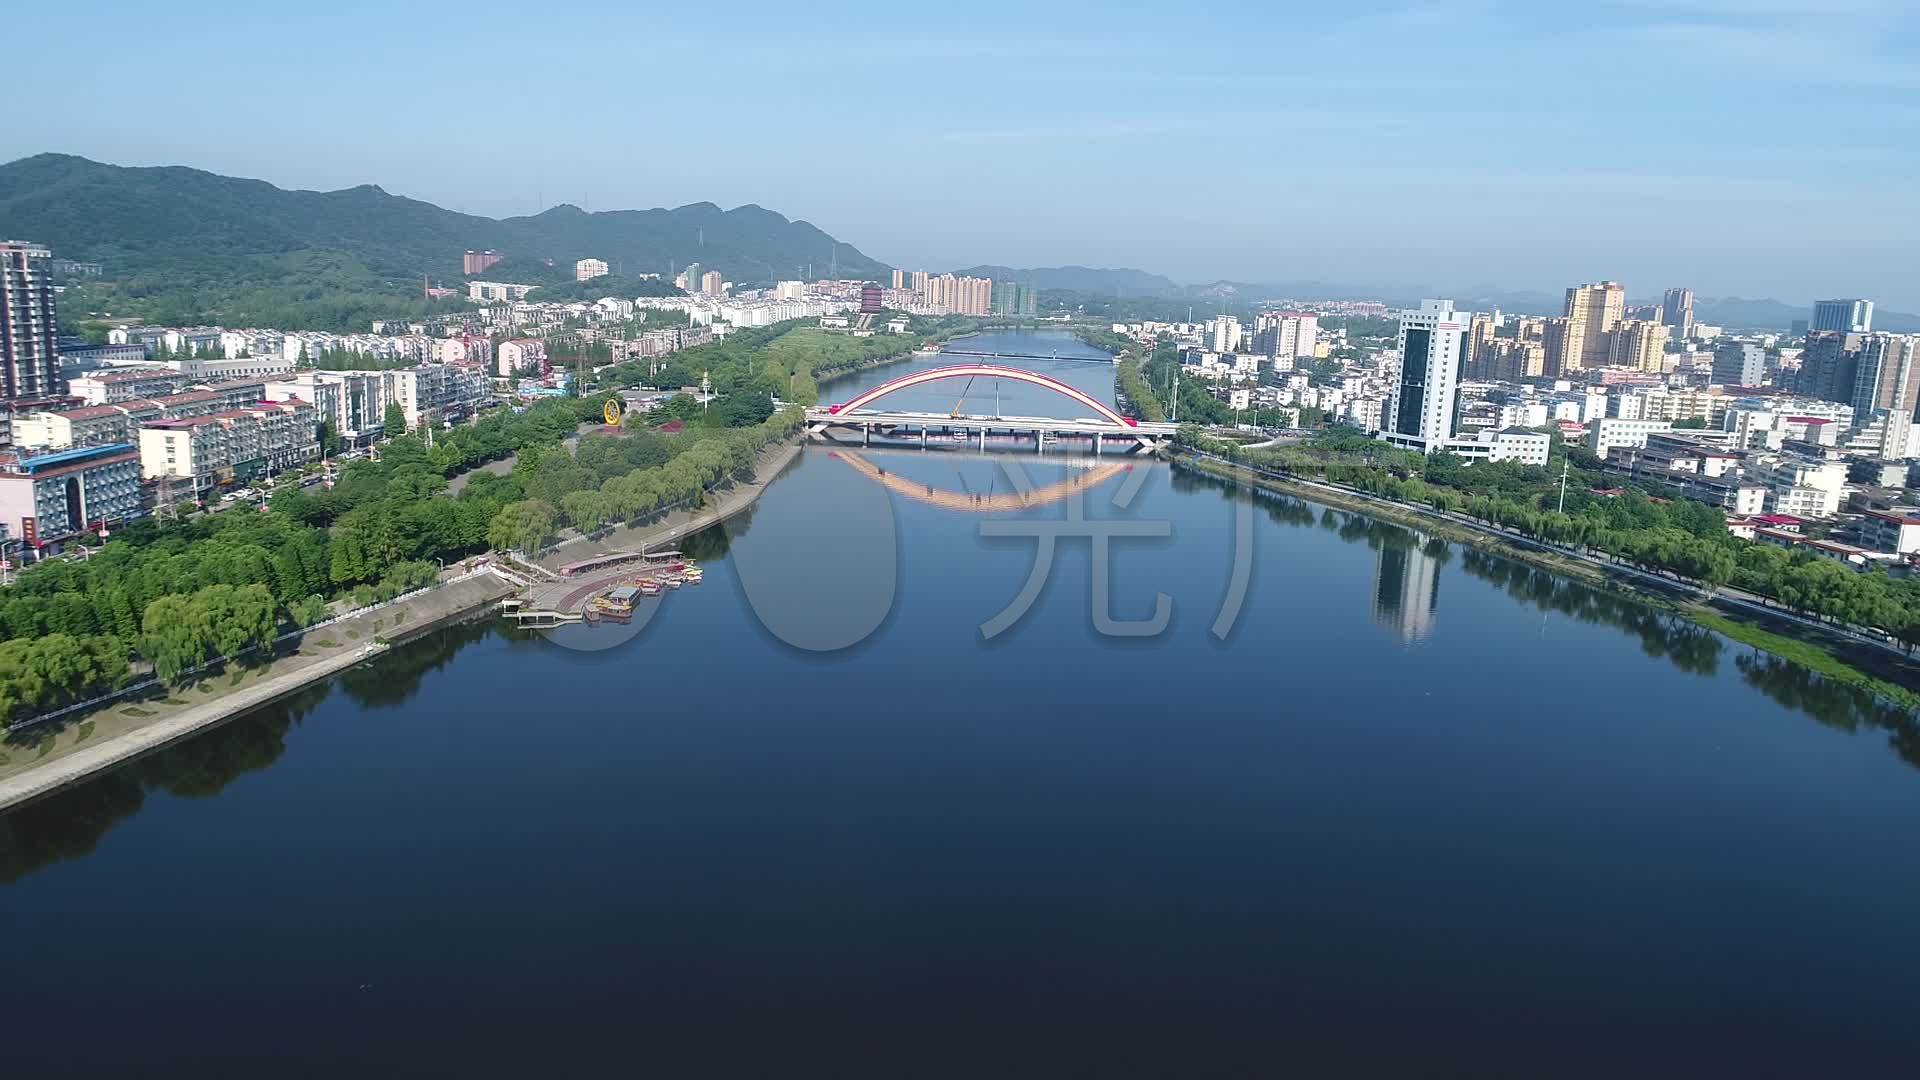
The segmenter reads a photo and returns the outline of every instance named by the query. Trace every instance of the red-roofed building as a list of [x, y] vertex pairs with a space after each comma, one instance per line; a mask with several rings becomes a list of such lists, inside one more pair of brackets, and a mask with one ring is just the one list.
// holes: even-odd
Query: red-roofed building
[[187, 417], [155, 420], [142, 425], [139, 434], [141, 473], [148, 479], [170, 478], [190, 483], [196, 498], [218, 485], [245, 481], [260, 475], [278, 472], [318, 458], [320, 450], [316, 436], [318, 422], [313, 406], [297, 399]]

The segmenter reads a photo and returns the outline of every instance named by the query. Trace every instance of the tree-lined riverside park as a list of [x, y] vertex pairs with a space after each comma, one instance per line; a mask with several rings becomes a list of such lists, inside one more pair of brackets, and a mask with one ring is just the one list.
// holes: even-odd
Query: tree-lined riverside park
[[[433, 582], [439, 564], [491, 549], [534, 550], [568, 527], [589, 531], [687, 503], [726, 478], [749, 469], [758, 450], [798, 429], [801, 408], [774, 411], [772, 400], [815, 401], [815, 374], [901, 357], [933, 336], [856, 339], [786, 324], [750, 330], [676, 354], [653, 376], [640, 363], [607, 369], [602, 387], [711, 384], [719, 398], [704, 408], [687, 397], [648, 417], [632, 417], [620, 436], [587, 433], [570, 449], [567, 441], [601, 416], [605, 394], [542, 401], [517, 414], [506, 410], [434, 435], [431, 448], [418, 432], [392, 438], [373, 457], [348, 463], [330, 490], [283, 482], [266, 501], [266, 513], [233, 511], [143, 520], [122, 528], [85, 559], [37, 563], [0, 592], [0, 721], [34, 715], [117, 688], [145, 665], [166, 682], [192, 678], [196, 667], [222, 658], [250, 656], [280, 633], [324, 620], [340, 608], [366, 606]], [[475, 472], [451, 495], [449, 478], [510, 456], [516, 459], [509, 473]], [[685, 430], [666, 435], [653, 425], [679, 419]], [[936, 334], [967, 324], [935, 325]]]

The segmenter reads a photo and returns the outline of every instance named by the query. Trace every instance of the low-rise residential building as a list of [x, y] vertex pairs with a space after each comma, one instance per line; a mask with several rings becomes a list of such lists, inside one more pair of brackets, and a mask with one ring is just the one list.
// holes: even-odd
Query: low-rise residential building
[[1841, 505], [1847, 478], [1847, 469], [1843, 460], [1810, 460], [1794, 457], [1783, 457], [1758, 467], [1754, 479], [1769, 489], [1768, 509], [1775, 514], [1788, 514], [1804, 518], [1824, 518], [1833, 516]]
[[523, 299], [539, 286], [535, 285], [480, 281], [476, 280], [468, 282], [468, 295], [470, 300], [483, 302], [498, 301], [515, 301]]
[[113, 443], [38, 454], [12, 451], [0, 454], [0, 527], [7, 539], [22, 541], [37, 550], [82, 532], [104, 528], [138, 515], [141, 509], [139, 452], [129, 443]]
[[99, 371], [68, 379], [69, 392], [81, 398], [87, 406], [94, 406], [164, 396], [182, 391], [190, 380], [176, 369], [164, 365]]
[[1754, 541], [1843, 563], [1856, 570], [1864, 570], [1878, 562], [1891, 562], [1891, 558], [1879, 555], [1864, 548], [1835, 541], [1810, 538], [1799, 533], [1772, 528], [1763, 527], [1755, 529]]
[[314, 406], [296, 398], [284, 402], [262, 402], [250, 408], [219, 412], [191, 418], [152, 421], [142, 426], [138, 435], [141, 472], [147, 479], [170, 478], [188, 481], [196, 497], [219, 485], [238, 482], [298, 466], [319, 456]]
[[137, 344], [90, 344], [80, 340], [71, 342], [63, 341], [59, 344], [60, 359], [63, 372], [78, 373], [144, 363], [147, 359], [147, 347]]
[[1769, 491], [1763, 483], [1743, 476], [1741, 457], [1698, 437], [1702, 432], [1649, 433], [1643, 447], [1617, 446], [1611, 450], [1605, 467], [1642, 484], [1656, 484], [1680, 497], [1720, 507], [1730, 515], [1749, 516], [1764, 512]]
[[1902, 508], [1888, 511], [1869, 511], [1863, 516], [1859, 529], [1859, 535], [1862, 545], [1877, 551], [1903, 555], [1920, 553], [1920, 509]]
[[211, 389], [197, 389], [161, 397], [57, 411], [41, 411], [15, 416], [14, 437], [17, 445], [50, 450], [105, 444], [133, 444], [139, 425], [150, 420], [201, 415], [227, 407], [230, 401], [227, 395]]
[[541, 370], [544, 374], [547, 358], [544, 342], [537, 339], [520, 338], [503, 341], [495, 350], [497, 359], [496, 373], [502, 377], [509, 377], [534, 370]]
[[291, 373], [295, 367], [294, 361], [278, 354], [272, 355], [246, 356], [230, 359], [185, 358], [166, 361], [167, 365], [194, 382], [248, 378], [272, 378]]
[[317, 422], [329, 425], [334, 433], [351, 445], [363, 444], [382, 435], [390, 382], [383, 372], [303, 371], [293, 376], [268, 382], [262, 391], [266, 401], [284, 401], [295, 398], [314, 404]]
[[1588, 445], [1592, 453], [1603, 459], [1608, 458], [1613, 448], [1622, 446], [1636, 448], [1644, 446], [1650, 434], [1671, 430], [1671, 423], [1664, 420], [1636, 420], [1608, 417], [1596, 419], [1588, 425]]
[[1516, 461], [1524, 465], [1544, 466], [1548, 463], [1551, 446], [1551, 436], [1547, 433], [1516, 428], [1500, 430], [1486, 430], [1479, 433], [1475, 440], [1487, 448], [1486, 459], [1491, 462]]
[[471, 366], [446, 364], [421, 366], [384, 372], [387, 379], [389, 400], [399, 404], [405, 413], [409, 429], [417, 428], [426, 414], [432, 413], [441, 419], [456, 419], [473, 413], [490, 392], [490, 384], [485, 371]]

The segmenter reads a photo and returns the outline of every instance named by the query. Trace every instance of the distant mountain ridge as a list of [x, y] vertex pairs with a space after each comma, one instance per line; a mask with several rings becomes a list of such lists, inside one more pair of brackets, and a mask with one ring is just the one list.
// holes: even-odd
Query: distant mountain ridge
[[568, 263], [584, 257], [599, 257], [628, 274], [666, 271], [695, 261], [742, 282], [795, 277], [809, 263], [822, 275], [835, 262], [843, 274], [878, 277], [888, 267], [815, 227], [750, 203], [727, 211], [708, 201], [667, 209], [588, 212], [566, 204], [531, 216], [495, 219], [455, 212], [367, 185], [327, 192], [282, 189], [263, 181], [230, 177], [185, 167], [120, 167], [70, 155], [42, 154], [0, 165], [0, 233], [50, 244], [58, 257], [103, 264], [110, 279], [172, 274], [202, 279], [244, 274], [255, 283], [314, 273], [314, 267], [391, 282], [461, 277], [461, 254], [470, 247]]
[[1126, 296], [1175, 296], [1182, 290], [1180, 285], [1164, 276], [1130, 268], [1092, 268], [1076, 265], [1022, 269], [996, 265], [979, 265], [953, 272], [961, 276], [989, 277], [997, 280], [1008, 280], [1031, 284], [1037, 290], [1062, 290], [1101, 295]]
[[[1480, 311], [1497, 309], [1510, 314], [1557, 316], [1564, 311], [1564, 293], [1535, 290], [1509, 290], [1483, 284], [1448, 290], [1424, 286], [1362, 286], [1314, 281], [1255, 283], [1222, 281], [1189, 287], [1185, 291], [1196, 298], [1252, 303], [1285, 298], [1304, 299], [1376, 299], [1391, 307], [1416, 305], [1422, 297], [1452, 298], [1461, 309]], [[1794, 321], [1810, 318], [1812, 305], [1794, 305], [1772, 299], [1714, 298], [1700, 297], [1695, 301], [1695, 320], [1732, 329], [1789, 330]], [[1873, 329], [1901, 333], [1920, 332], [1920, 314], [1875, 309]], [[1643, 299], [1629, 299], [1629, 305], [1660, 303], [1658, 295]]]

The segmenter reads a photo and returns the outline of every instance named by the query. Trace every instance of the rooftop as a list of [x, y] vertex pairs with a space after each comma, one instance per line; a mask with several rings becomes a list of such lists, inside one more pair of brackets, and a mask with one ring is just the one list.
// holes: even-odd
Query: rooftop
[[30, 475], [51, 474], [88, 466], [127, 455], [138, 456], [133, 445], [123, 443], [76, 448], [31, 456], [14, 451], [0, 452], [0, 466], [12, 473]]
[[157, 378], [183, 378], [180, 373], [171, 368], [155, 366], [94, 373], [75, 377], [75, 381], [82, 379], [103, 383], [119, 383], [145, 381]]

